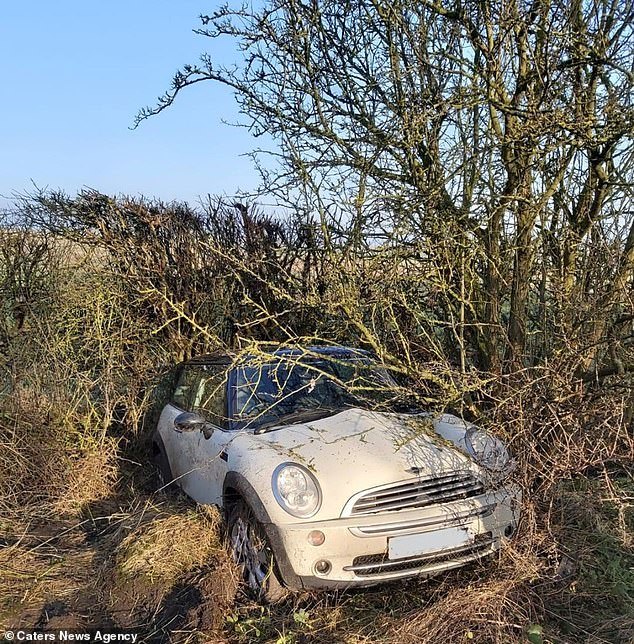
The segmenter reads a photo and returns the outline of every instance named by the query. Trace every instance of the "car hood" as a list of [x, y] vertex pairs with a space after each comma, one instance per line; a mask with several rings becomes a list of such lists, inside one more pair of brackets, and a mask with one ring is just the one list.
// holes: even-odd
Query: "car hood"
[[[480, 471], [465, 452], [464, 437], [468, 424], [455, 416], [422, 414], [411, 415], [378, 413], [353, 407], [323, 419], [283, 427], [250, 437], [262, 452], [258, 460], [263, 474], [271, 471], [271, 456], [274, 451], [276, 463], [287, 462], [300, 463], [312, 471], [322, 487], [326, 514], [332, 514], [331, 505], [336, 507], [336, 517], [351, 496], [366, 489], [419, 476], [423, 477], [461, 470]], [[321, 511], [315, 518], [329, 518]]]
[[445, 414], [435, 417], [430, 414], [388, 414], [353, 408], [315, 421], [287, 426], [256, 436], [281, 454], [297, 460], [317, 473], [330, 469], [333, 463], [341, 473], [341, 467], [363, 467], [371, 475], [373, 470], [382, 470], [389, 462], [403, 479], [406, 473], [424, 475], [463, 468], [471, 461], [463, 452], [465, 431], [468, 425], [456, 417]]

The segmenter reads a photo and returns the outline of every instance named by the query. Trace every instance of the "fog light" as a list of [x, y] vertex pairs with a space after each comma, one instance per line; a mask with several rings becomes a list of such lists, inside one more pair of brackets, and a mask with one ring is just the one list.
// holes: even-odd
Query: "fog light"
[[318, 530], [312, 530], [308, 535], [308, 541], [311, 545], [315, 546], [319, 546], [323, 544], [325, 540], [325, 536], [324, 533]]
[[322, 575], [326, 575], [330, 572], [331, 568], [331, 563], [326, 560], [320, 560], [315, 563], [314, 568], [316, 573]]
[[508, 524], [510, 525], [506, 526], [504, 533], [506, 537], [511, 537], [514, 532], [514, 527], [512, 524]]

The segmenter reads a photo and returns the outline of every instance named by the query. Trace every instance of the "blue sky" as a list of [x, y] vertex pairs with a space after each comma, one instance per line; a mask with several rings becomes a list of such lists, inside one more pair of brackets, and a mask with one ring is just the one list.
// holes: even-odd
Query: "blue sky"
[[129, 130], [138, 109], [153, 102], [167, 88], [173, 72], [184, 63], [197, 61], [200, 52], [209, 51], [217, 60], [234, 61], [233, 45], [193, 34], [191, 29], [199, 26], [198, 14], [212, 12], [218, 3], [199, 0], [57, 0], [32, 0], [4, 3], [0, 25], [0, 71], [2, 82], [0, 93], [0, 202], [5, 206], [13, 193], [31, 189], [33, 184], [74, 193], [86, 185], [109, 194], [144, 194], [167, 200], [196, 200], [200, 194], [231, 194], [256, 188], [258, 178], [249, 159], [241, 155], [260, 145], [246, 130], [222, 123], [238, 119], [236, 103], [230, 92], [215, 83], [201, 83], [184, 92], [172, 108], [142, 123], [136, 131]]

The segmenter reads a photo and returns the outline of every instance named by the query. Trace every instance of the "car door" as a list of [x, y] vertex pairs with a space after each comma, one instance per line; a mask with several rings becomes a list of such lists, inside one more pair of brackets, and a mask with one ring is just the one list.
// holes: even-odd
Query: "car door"
[[178, 368], [175, 374], [172, 388], [167, 403], [163, 408], [158, 420], [157, 429], [165, 450], [173, 477], [178, 485], [182, 485], [182, 477], [189, 467], [186, 454], [182, 452], [183, 444], [175, 430], [174, 421], [179, 414], [189, 410], [189, 402], [192, 392], [193, 380], [195, 376], [195, 372], [191, 366], [187, 365]]
[[[186, 365], [174, 393], [172, 404], [168, 405], [163, 419], [166, 425], [171, 425], [169, 456], [173, 475], [186, 493], [199, 503], [222, 505], [222, 486], [227, 470], [227, 459], [225, 449], [232, 437], [227, 416], [227, 366], [210, 364]], [[183, 411], [190, 411], [198, 414], [205, 419], [211, 432], [194, 431], [181, 433], [174, 431], [174, 419]]]

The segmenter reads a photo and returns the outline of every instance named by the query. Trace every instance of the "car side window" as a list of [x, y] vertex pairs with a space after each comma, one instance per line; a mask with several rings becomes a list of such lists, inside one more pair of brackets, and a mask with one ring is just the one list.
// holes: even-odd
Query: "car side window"
[[192, 396], [190, 400], [191, 410], [200, 414], [210, 422], [221, 427], [228, 427], [226, 397], [227, 371], [225, 365], [199, 365], [194, 368], [194, 375], [192, 383]]
[[197, 375], [193, 366], [186, 366], [181, 369], [176, 385], [171, 397], [172, 404], [182, 409], [187, 411], [191, 410], [190, 402], [192, 398], [192, 394], [194, 390], [194, 385]]

